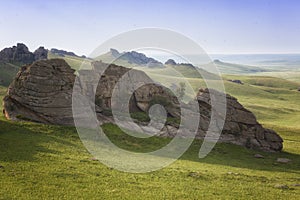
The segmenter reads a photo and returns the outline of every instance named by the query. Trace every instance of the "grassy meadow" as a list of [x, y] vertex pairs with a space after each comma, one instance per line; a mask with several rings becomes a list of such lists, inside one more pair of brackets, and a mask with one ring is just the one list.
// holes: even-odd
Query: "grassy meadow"
[[[255, 76], [226, 75], [223, 80], [238, 79], [242, 81], [243, 85], [225, 81], [226, 92], [236, 97], [247, 108], [255, 113], [259, 122], [266, 127], [276, 130], [284, 139], [284, 148], [282, 153], [269, 153], [251, 150], [239, 146], [228, 144], [217, 144], [211, 153], [204, 159], [199, 159], [198, 154], [202, 141], [195, 141], [184, 155], [177, 161], [166, 168], [157, 171], [144, 174], [133, 174], [121, 172], [110, 168], [93, 159], [82, 144], [74, 127], [53, 126], [26, 122], [16, 122], [8, 121], [1, 115], [0, 124], [0, 199], [299, 199], [300, 195], [300, 103], [300, 94], [297, 90], [299, 83], [278, 78]], [[169, 142], [167, 138], [153, 138], [143, 142], [125, 135], [119, 128], [112, 124], [103, 125], [105, 132], [117, 146], [141, 153], [145, 149], [154, 149]], [[180, 79], [166, 71], [161, 71], [157, 73], [148, 70], [147, 73], [160, 80], [178, 83]], [[194, 89], [204, 86], [203, 80], [197, 78], [188, 78]], [[291, 163], [283, 164], [277, 163], [276, 159], [281, 157], [292, 159]], [[0, 87], [0, 104], [6, 91], [6, 87]], [[264, 159], [253, 158], [256, 153], [264, 155]], [[69, 62], [79, 62], [70, 58]]]

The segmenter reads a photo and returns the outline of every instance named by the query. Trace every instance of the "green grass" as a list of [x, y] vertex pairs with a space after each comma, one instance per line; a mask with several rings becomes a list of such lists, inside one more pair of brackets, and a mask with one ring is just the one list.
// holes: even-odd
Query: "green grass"
[[299, 83], [300, 83], [300, 72], [299, 70], [295, 70], [295, 71], [290, 70], [288, 71], [272, 72], [267, 72], [259, 73], [256, 75], [269, 76], [276, 77], [292, 81]]
[[19, 66], [11, 64], [0, 64], [0, 85], [5, 86], [9, 86], [9, 85], [12, 81], [15, 76], [19, 70]]
[[[89, 67], [90, 69], [91, 65], [90, 67], [90, 62], [91, 60], [79, 57], [71, 56], [66, 55], [62, 57], [62, 56], [54, 54], [50, 52], [48, 52], [48, 59], [58, 58], [63, 59], [70, 65], [73, 69], [78, 70], [85, 67]], [[81, 66], [84, 61], [84, 63], [85, 65], [89, 65], [87, 66]]]
[[[0, 162], [3, 167], [0, 171], [0, 196], [4, 199], [104, 199], [162, 199], [197, 199], [201, 198], [212, 199], [296, 199], [300, 194], [299, 188], [291, 185], [299, 183], [299, 164], [300, 159], [298, 154], [286, 153], [270, 154], [258, 152], [265, 155], [265, 159], [256, 159], [252, 157], [257, 152], [233, 145], [223, 144], [218, 144], [214, 150], [204, 160], [197, 157], [201, 142], [196, 140], [182, 158], [167, 168], [158, 171], [145, 174], [132, 174], [120, 172], [105, 166], [94, 160], [82, 145], [74, 128], [42, 125], [29, 123], [12, 123], [1, 118], [0, 123], [1, 127], [0, 137], [1, 141], [0, 152]], [[169, 141], [168, 139], [153, 138], [145, 142], [140, 142], [125, 135], [113, 125], [107, 124], [104, 129], [118, 146], [138, 152], [154, 149]], [[294, 163], [286, 164], [275, 164], [276, 157], [286, 157], [292, 159]], [[291, 189], [285, 190], [274, 188], [275, 184], [287, 184]]]
[[[0, 199], [299, 199], [300, 193], [300, 188], [293, 184], [300, 184], [300, 124], [299, 106], [300, 93], [296, 91], [293, 83], [271, 78], [255, 81], [256, 77], [247, 77], [239, 76], [235, 79], [242, 79], [246, 84], [241, 85], [225, 81], [226, 91], [237, 97], [242, 104], [255, 113], [259, 121], [267, 127], [276, 130], [284, 139], [284, 151], [280, 153], [268, 153], [249, 150], [235, 145], [225, 144], [218, 144], [206, 158], [198, 159], [198, 153], [202, 141], [195, 141], [184, 155], [176, 162], [164, 169], [146, 174], [133, 174], [121, 172], [110, 168], [94, 160], [81, 143], [75, 128], [37, 124], [28, 122], [11, 122], [0, 116], [0, 170]], [[139, 139], [128, 136], [113, 124], [105, 124], [103, 128], [111, 140], [119, 147], [133, 151], [142, 152], [154, 150], [168, 143], [170, 139], [163, 138]], [[291, 159], [292, 163], [284, 164], [276, 164], [277, 157], [285, 157]], [[192, 87], [196, 88], [203, 83], [200, 79], [190, 79]], [[273, 187], [277, 184], [289, 185], [289, 189], [280, 189]], [[0, 87], [0, 103], [6, 91], [5, 87]], [[263, 154], [265, 159], [257, 159], [252, 156], [257, 153]], [[176, 77], [169, 78], [173, 81], [179, 81]], [[163, 79], [164, 78], [156, 73], [156, 77]]]
[[226, 75], [225, 78], [230, 79], [238, 79], [245, 83], [252, 85], [269, 87], [274, 88], [281, 88], [293, 90], [297, 90], [300, 86], [300, 83], [298, 83], [280, 78], [273, 77], [267, 76], [248, 76]]
[[[256, 73], [264, 71], [266, 71], [266, 69], [254, 66], [252, 66], [240, 64], [229, 63], [220, 61], [215, 61], [214, 63], [217, 67], [219, 71], [223, 74], [246, 74], [244, 75], [251, 73]], [[208, 66], [212, 64], [208, 64], [207, 68]]]
[[[264, 124], [267, 124], [293, 128], [300, 129], [300, 124], [298, 123], [300, 119], [300, 103], [299, 105], [300, 93], [296, 89], [298, 84], [288, 81], [281, 79], [268, 77], [263, 81], [259, 78], [255, 81], [253, 81], [254, 77], [249, 77], [248, 80], [238, 77], [246, 83], [243, 85], [236, 84], [234, 83], [226, 82], [225, 87], [227, 92], [234, 96], [238, 97], [238, 100], [247, 108], [254, 112], [260, 122]], [[254, 82], [254, 85], [248, 84]], [[262, 83], [258, 85], [257, 82]]]

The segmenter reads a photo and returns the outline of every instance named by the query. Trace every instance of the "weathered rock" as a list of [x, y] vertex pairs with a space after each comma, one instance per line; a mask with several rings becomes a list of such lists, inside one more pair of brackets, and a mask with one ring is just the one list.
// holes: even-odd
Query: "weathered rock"
[[[225, 123], [222, 132], [221, 136], [219, 139], [220, 142], [227, 142], [244, 146], [255, 149], [259, 149], [267, 151], [279, 151], [283, 148], [282, 144], [283, 140], [277, 133], [272, 130], [266, 129], [261, 126], [257, 121], [253, 113], [243, 107], [237, 100], [237, 99], [227, 94], [226, 97], [226, 114]], [[202, 138], [205, 136], [210, 120], [211, 111], [210, 92], [213, 92], [214, 97], [218, 100], [218, 95], [222, 95], [219, 91], [204, 89], [200, 89], [197, 98], [199, 104], [199, 108], [201, 116], [201, 119], [199, 127], [199, 133], [195, 137]]]
[[244, 83], [240, 80], [228, 80], [231, 82], [243, 85]]
[[[38, 62], [25, 66], [20, 70], [15, 79], [8, 89], [8, 93], [4, 100], [4, 113], [7, 118], [15, 120], [27, 120], [45, 123], [71, 125], [73, 124], [72, 109], [72, 95], [75, 78], [74, 71], [64, 60], [58, 59], [36, 61]], [[111, 109], [111, 102], [112, 94], [116, 85], [120, 78], [124, 76], [127, 72], [132, 71], [129, 82], [130, 86], [130, 81], [141, 83], [147, 80], [152, 81], [144, 72], [118, 66], [113, 64], [109, 65], [96, 61], [93, 65], [95, 70], [85, 70], [79, 71], [80, 76], [80, 80], [88, 83], [81, 83], [82, 91], [87, 95], [91, 97], [95, 96], [96, 112], [101, 115], [103, 111]], [[130, 88], [125, 89], [129, 92], [132, 91], [132, 96], [130, 100], [130, 111], [135, 112], [140, 111], [147, 112], [156, 99], [165, 100], [168, 104], [166, 105], [170, 115], [178, 117], [180, 109], [175, 106], [177, 99], [165, 91], [163, 87], [153, 83], [140, 87], [135, 91]], [[100, 67], [108, 67], [101, 76]], [[127, 101], [123, 103], [127, 106]], [[101, 78], [98, 84], [100, 76]]]
[[3, 63], [10, 62], [15, 63], [28, 64], [33, 62], [34, 60], [34, 55], [28, 50], [27, 46], [21, 43], [18, 43], [17, 46], [14, 46], [10, 48], [7, 48], [3, 49], [0, 53], [0, 62], [5, 62]]
[[255, 154], [254, 157], [257, 158], [264, 158], [264, 156], [260, 154]]
[[7, 118], [15, 120], [27, 120], [44, 123], [68, 125], [73, 124], [72, 107], [72, 98], [71, 98], [73, 86], [75, 78], [74, 72], [64, 60], [58, 59], [53, 59], [51, 60], [44, 60], [38, 61], [30, 65], [25, 66], [21, 68], [12, 84], [9, 86], [7, 95], [4, 99], [4, 113]]
[[284, 163], [285, 164], [291, 162], [291, 160], [287, 158], [277, 158], [276, 162], [280, 163]]
[[47, 50], [43, 47], [39, 47], [36, 51], [35, 49], [34, 55], [34, 59], [35, 61], [40, 60], [47, 59], [48, 55], [48, 50]]
[[[178, 106], [178, 101], [175, 96], [168, 92], [168, 90], [162, 86], [153, 83], [153, 82], [145, 73], [141, 71], [123, 67], [116, 65], [112, 64], [108, 65], [99, 61], [93, 63], [94, 70], [79, 70], [80, 80], [84, 81], [87, 84], [81, 83], [82, 87], [85, 85], [90, 88], [84, 88], [85, 92], [89, 95], [94, 94], [96, 99], [95, 101], [98, 106], [104, 109], [111, 109], [111, 100], [114, 90], [119, 90], [116, 86], [121, 79], [124, 81], [124, 85], [126, 85], [125, 91], [132, 95], [129, 104], [130, 108], [128, 109], [132, 112], [136, 112], [140, 111], [147, 112], [151, 106], [156, 103], [165, 104], [167, 110], [169, 115], [178, 117], [180, 110]], [[129, 102], [122, 102], [121, 99], [118, 99], [117, 103], [122, 103], [126, 106]], [[136, 89], [133, 88], [133, 84], [134, 85], [144, 85]], [[147, 82], [152, 82], [149, 84], [143, 84]], [[102, 75], [103, 68], [105, 70]]]

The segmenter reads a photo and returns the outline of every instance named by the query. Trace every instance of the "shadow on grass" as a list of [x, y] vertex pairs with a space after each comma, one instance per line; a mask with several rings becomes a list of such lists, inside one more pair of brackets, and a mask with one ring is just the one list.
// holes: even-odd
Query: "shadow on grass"
[[[187, 160], [199, 163], [199, 164], [204, 163], [218, 165], [229, 166], [239, 168], [244, 168], [256, 170], [274, 171], [283, 172], [289, 172], [300, 173], [300, 154], [296, 154], [285, 152], [279, 152], [273, 153], [253, 150], [243, 147], [231, 144], [220, 143], [216, 144], [214, 148], [205, 158], [201, 159], [198, 156], [202, 141], [198, 140], [195, 140], [188, 150], [179, 160]], [[108, 136], [112, 142], [121, 148], [131, 151], [140, 152], [147, 152], [154, 151], [168, 144], [172, 140], [168, 138], [164, 138], [154, 137], [145, 139], [137, 138], [132, 137], [122, 132], [119, 128], [114, 125], [110, 124], [105, 124], [102, 128]], [[277, 158], [282, 158], [282, 157], [291, 159], [292, 162], [285, 164], [281, 164], [276, 162]], [[264, 156], [263, 160], [254, 157], [255, 154], [260, 154]]]
[[[231, 144], [218, 143], [210, 153], [206, 157], [202, 159], [198, 158], [198, 154], [202, 141], [194, 141], [193, 145], [189, 149], [181, 158], [183, 160], [188, 160], [196, 162], [203, 163], [218, 165], [228, 166], [238, 168], [245, 168], [253, 170], [258, 170], [280, 172], [291, 172], [300, 174], [300, 155], [287, 152], [277, 152], [273, 153], [254, 150], [239, 146]], [[276, 162], [277, 158], [286, 158], [291, 159], [291, 162], [283, 164]], [[260, 154], [264, 156], [264, 158], [255, 158], [254, 155], [256, 154]]]
[[76, 128], [68, 127], [51, 126], [47, 125], [39, 124], [23, 122], [15, 122], [7, 121], [6, 119], [0, 118], [0, 161], [7, 162], [30, 161], [35, 161], [35, 155], [40, 153], [47, 154], [59, 154], [60, 152], [55, 149], [51, 149], [46, 146], [55, 143], [55, 145], [74, 146], [74, 145], [71, 141], [78, 138], [75, 129]]
[[[75, 128], [73, 127], [53, 126], [33, 123], [13, 122], [0, 118], [0, 161], [7, 162], [30, 161], [36, 161], [35, 155], [40, 153], [47, 154], [63, 154], [63, 152], [58, 152], [66, 147], [84, 148], [81, 144]], [[228, 144], [217, 144], [213, 150], [209, 153], [207, 157], [200, 159], [198, 157], [199, 150], [202, 142], [198, 140], [193, 142], [189, 149], [180, 159], [195, 162], [201, 165], [202, 163], [248, 169], [281, 172], [291, 172], [300, 174], [300, 155], [286, 152], [270, 153], [259, 151], [250, 150], [236, 145]], [[135, 138], [125, 134], [116, 126], [111, 124], [103, 125], [103, 129], [113, 143], [121, 148], [136, 152], [148, 152], [156, 150], [169, 143], [172, 139], [154, 137], [146, 139]], [[290, 158], [292, 162], [285, 164], [276, 163], [276, 159], [281, 157]], [[263, 159], [253, 158], [256, 153], [262, 154], [264, 157]], [[56, 149], [52, 145], [51, 150], [48, 146], [52, 144], [61, 148]]]

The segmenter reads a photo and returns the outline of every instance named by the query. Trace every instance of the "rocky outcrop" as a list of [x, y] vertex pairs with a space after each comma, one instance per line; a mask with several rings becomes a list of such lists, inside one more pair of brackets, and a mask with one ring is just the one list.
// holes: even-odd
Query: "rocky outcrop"
[[172, 59], [168, 59], [165, 63], [165, 65], [176, 65], [177, 63]]
[[14, 63], [27, 64], [32, 63], [34, 60], [34, 55], [28, 49], [26, 45], [19, 43], [17, 45], [10, 48], [6, 48], [1, 51], [0, 54], [0, 62], [6, 63], [6, 62], [10, 63]]
[[[258, 123], [254, 114], [245, 108], [233, 97], [226, 93], [226, 114], [224, 126], [218, 142], [230, 143], [254, 149], [258, 149], [266, 151], [281, 151], [283, 147], [283, 140], [277, 133], [272, 130], [263, 128], [261, 124]], [[214, 90], [200, 89], [197, 96], [198, 104], [199, 104], [200, 120], [198, 133], [197, 133], [195, 138], [202, 139], [206, 136], [209, 124], [210, 124], [212, 107], [210, 101], [210, 92], [214, 92], [213, 96], [218, 99], [218, 95], [223, 94]], [[159, 135], [166, 137], [173, 137], [177, 134], [178, 126], [170, 125], [165, 126]]]
[[[221, 142], [227, 142], [248, 147], [249, 148], [260, 149], [270, 151], [280, 151], [282, 148], [282, 138], [272, 130], [267, 129], [263, 128], [261, 124], [258, 123], [254, 114], [242, 106], [237, 100], [237, 99], [227, 94], [226, 97], [227, 108], [225, 122], [220, 139]], [[200, 89], [197, 98], [199, 105], [200, 114], [203, 113], [208, 113], [203, 115], [201, 119], [202, 120], [199, 131], [198, 137], [204, 137], [206, 132], [210, 117], [211, 108], [210, 101], [210, 96], [209, 92], [215, 92], [214, 96], [217, 96], [219, 92], [212, 90], [204, 89]]]
[[[8, 89], [8, 93], [4, 100], [4, 113], [7, 118], [15, 120], [27, 120], [51, 124], [73, 125], [72, 108], [72, 95], [75, 78], [74, 72], [65, 61], [58, 59], [36, 61], [38, 62], [25, 66], [20, 70], [15, 79]], [[79, 71], [80, 80], [79, 85], [83, 93], [92, 97], [95, 96], [95, 105], [97, 116], [104, 116], [106, 111], [111, 109], [112, 105], [113, 90], [116, 88], [131, 94], [129, 105], [130, 112], [143, 112], [147, 113], [152, 105], [157, 104], [163, 105], [166, 109], [168, 116], [176, 119], [180, 119], [180, 112], [179, 103], [176, 97], [167, 89], [160, 85], [154, 83], [150, 83], [135, 89], [130, 86], [131, 84], [151, 82], [151, 79], [142, 71], [134, 70], [111, 64], [110, 65], [100, 62], [93, 62], [94, 70], [83, 70]], [[227, 94], [226, 99], [227, 109], [224, 127], [219, 141], [245, 146], [249, 148], [259, 149], [267, 151], [280, 151], [282, 148], [282, 140], [280, 136], [273, 131], [262, 127], [257, 121], [253, 113], [245, 108], [233, 97]], [[197, 98], [201, 117], [198, 131], [196, 138], [203, 138], [206, 134], [210, 121], [212, 110], [210, 99], [210, 92], [213, 92], [214, 97], [218, 99], [218, 95], [225, 95], [214, 90], [200, 89]], [[165, 137], [173, 137], [177, 134], [178, 124], [169, 121], [158, 135]], [[121, 78], [125, 78], [128, 88], [119, 88], [124, 84], [118, 84]], [[118, 103], [128, 105], [128, 102], [124, 102], [120, 98]]]
[[20, 65], [29, 64], [35, 61], [42, 59], [47, 59], [47, 53], [49, 52], [42, 47], [38, 48], [34, 53], [30, 52], [27, 46], [21, 43], [18, 43], [17, 46], [9, 47], [11, 48], [6, 48], [1, 51], [0, 52], [0, 63], [11, 63]]
[[12, 84], [9, 86], [7, 95], [4, 99], [4, 114], [8, 119], [17, 120], [26, 120], [50, 124], [73, 124], [72, 107], [72, 99], [71, 99], [75, 77], [74, 72], [64, 60], [58, 59], [53, 59], [51, 60], [44, 60], [38, 61], [30, 65], [25, 66], [21, 68]]
[[[147, 57], [145, 54], [134, 51], [128, 52], [124, 52], [120, 53], [118, 50], [114, 49], [110, 49], [110, 51], [104, 55], [106, 56], [104, 57], [108, 57], [112, 58], [108, 61], [106, 59], [105, 62], [108, 62], [119, 63], [118, 60], [122, 60], [124, 64], [124, 61], [128, 63], [128, 65], [135, 65], [147, 67], [164, 67], [162, 63], [158, 61], [153, 58]], [[102, 60], [101, 56], [100, 55], [100, 60]]]
[[[14, 81], [9, 87], [7, 96], [4, 99], [4, 113], [7, 118], [14, 120], [28, 120], [32, 121], [52, 124], [73, 125], [72, 112], [72, 95], [75, 78], [74, 71], [64, 60], [58, 59], [36, 61], [31, 65], [24, 66], [18, 73]], [[81, 84], [81, 87], [88, 86], [82, 89], [85, 94], [91, 96], [95, 95], [96, 99], [97, 112], [101, 115], [103, 111], [111, 110], [111, 101], [113, 89], [120, 78], [131, 69], [111, 64], [109, 66], [101, 62], [93, 62], [94, 70], [79, 70], [80, 78], [88, 83]], [[131, 112], [147, 112], [153, 100], [157, 98], [163, 99], [168, 102], [169, 112], [172, 116], [178, 115], [179, 111], [175, 106], [177, 99], [165, 91], [163, 87], [153, 84], [149, 84], [139, 88], [134, 92], [130, 102]], [[142, 81], [151, 80], [144, 72], [136, 70], [132, 70], [131, 74], [137, 77], [130, 77], [137, 82]], [[104, 73], [100, 76], [100, 68], [107, 67]], [[92, 87], [93, 83], [97, 82], [100, 80], [96, 88]]]
[[49, 51], [52, 53], [60, 56], [63, 57], [67, 55], [68, 56], [77, 57], [86, 58], [86, 57], [85, 55], [79, 56], [77, 55], [73, 52], [71, 52], [67, 51], [54, 48], [53, 48]]
[[[96, 103], [100, 108], [105, 109], [111, 109], [111, 100], [113, 91], [116, 85], [122, 77], [128, 86], [129, 85], [126, 89], [132, 96], [129, 104], [131, 112], [147, 112], [150, 106], [154, 103], [158, 101], [163, 102], [167, 105], [167, 110], [171, 116], [178, 116], [179, 114], [178, 102], [176, 97], [169, 92], [162, 86], [155, 84], [147, 84], [138, 88], [136, 91], [131, 86], [139, 83], [154, 82], [144, 72], [112, 64], [108, 65], [100, 61], [97, 61], [92, 64], [94, 68], [93, 70], [79, 70], [80, 79], [85, 81], [89, 86], [96, 85], [92, 83], [98, 83], [97, 88], [92, 87], [86, 88], [87, 94], [91, 94], [95, 92]], [[100, 77], [100, 73], [104, 67], [106, 68], [105, 72]], [[127, 80], [123, 78], [127, 76]], [[84, 85], [83, 83], [80, 85]]]
[[39, 47], [38, 49], [34, 51], [34, 59], [35, 61], [40, 60], [47, 59], [48, 55], [48, 50], [47, 50], [43, 47]]
[[121, 57], [121, 55], [118, 50], [111, 48], [110, 51], [111, 55], [115, 58], [118, 58], [120, 55]]
[[228, 80], [231, 82], [242, 85], [244, 84], [241, 80], [235, 79], [237, 80]]

